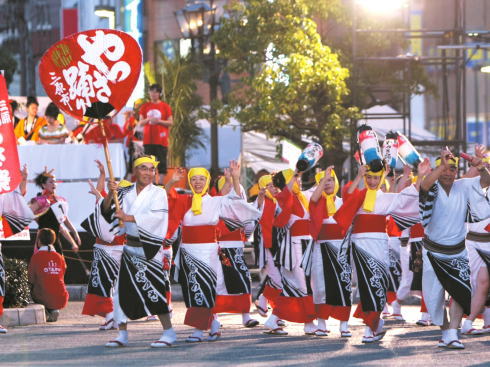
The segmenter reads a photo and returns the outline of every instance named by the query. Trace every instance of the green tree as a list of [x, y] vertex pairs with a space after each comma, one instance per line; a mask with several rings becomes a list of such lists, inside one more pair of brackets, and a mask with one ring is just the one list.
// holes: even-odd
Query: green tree
[[0, 47], [0, 70], [4, 70], [5, 74], [4, 75], [6, 80], [7, 86], [8, 87], [11, 82], [12, 82], [14, 74], [17, 68], [17, 63], [15, 59], [9, 51], [7, 47], [1, 46]]
[[[371, 30], [367, 32], [358, 32], [355, 52], [358, 59], [354, 68], [353, 26], [354, 20], [352, 1], [330, 0], [320, 2], [313, 0], [305, 0], [307, 5], [307, 15], [318, 20], [321, 25], [321, 32], [322, 42], [328, 46], [339, 55], [340, 62], [352, 72], [347, 84], [350, 90], [355, 92], [356, 96], [355, 100], [349, 99], [348, 103], [364, 110], [376, 104], [388, 104], [401, 112], [404, 95], [428, 93], [436, 93], [436, 88], [429, 79], [424, 67], [419, 60], [411, 56], [408, 52], [410, 44], [408, 40], [402, 32], [389, 32], [388, 30], [409, 28], [405, 23], [403, 11], [388, 15], [369, 13], [360, 6], [356, 6], [356, 29]], [[378, 57], [389, 57], [398, 59], [382, 59]], [[370, 32], [378, 29], [382, 32]], [[371, 58], [378, 58], [377, 60], [368, 60]]]
[[337, 56], [330, 48], [322, 43], [316, 24], [308, 15], [310, 1], [296, 0], [276, 0], [272, 1], [254, 0], [233, 3], [229, 9], [230, 17], [224, 20], [214, 39], [220, 51], [220, 56], [228, 61], [228, 71], [240, 76], [240, 83], [230, 94], [227, 107], [223, 110], [232, 113], [242, 123], [244, 130], [255, 130], [262, 131], [270, 135], [286, 138], [304, 147], [303, 136], [320, 143], [327, 151], [327, 164], [333, 163], [338, 167], [346, 157], [341, 143], [346, 132], [345, 122], [357, 115], [356, 109], [348, 107], [345, 102], [349, 94], [346, 82], [350, 72], [341, 65]]
[[158, 67], [156, 71], [153, 71], [145, 64], [145, 74], [150, 84], [156, 81], [163, 86], [163, 99], [171, 106], [174, 122], [170, 132], [170, 140], [169, 161], [170, 165], [176, 167], [185, 166], [186, 156], [187, 149], [203, 146], [202, 135], [202, 130], [195, 124], [199, 117], [200, 108], [202, 104], [202, 100], [196, 92], [197, 88], [196, 81], [199, 77], [199, 73], [195, 72], [200, 68], [188, 58], [177, 57], [174, 59], [170, 59], [160, 52], [158, 55]]

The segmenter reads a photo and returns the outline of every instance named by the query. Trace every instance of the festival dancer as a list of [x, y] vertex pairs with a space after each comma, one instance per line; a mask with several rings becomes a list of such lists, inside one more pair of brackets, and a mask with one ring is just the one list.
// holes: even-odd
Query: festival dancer
[[[468, 232], [466, 236], [466, 247], [468, 252], [471, 280], [471, 286], [473, 290], [473, 295], [471, 301], [471, 312], [462, 324], [461, 331], [462, 335], [478, 335], [490, 332], [490, 313], [488, 296], [489, 288], [490, 250], [489, 246], [490, 242], [490, 218], [481, 222], [468, 224]], [[474, 321], [483, 310], [484, 325], [482, 329], [476, 329], [472, 326]]]
[[311, 291], [304, 272], [301, 266], [304, 251], [312, 239], [309, 226], [308, 201], [301, 191], [300, 184], [301, 173], [288, 169], [276, 174], [273, 178], [274, 185], [283, 191], [275, 196], [281, 209], [280, 214], [274, 219], [274, 225], [278, 234], [279, 250], [276, 254], [280, 267], [282, 293], [277, 297], [275, 307], [264, 325], [268, 329], [267, 334], [276, 335], [288, 335], [287, 331], [277, 324], [280, 319], [304, 324], [304, 331], [306, 335], [315, 335], [317, 328], [313, 321], [316, 317]]
[[[411, 226], [418, 221], [418, 209], [416, 205], [418, 193], [413, 185], [398, 193], [384, 193], [380, 189], [385, 173], [384, 169], [374, 173], [368, 165], [359, 167], [358, 175], [348, 189], [344, 203], [333, 217], [340, 224], [345, 232], [352, 225], [352, 232], [350, 236], [351, 251], [356, 269], [361, 300], [353, 316], [363, 319], [366, 326], [362, 342], [371, 343], [382, 339], [385, 334], [383, 329], [384, 321], [379, 318], [385, 305], [389, 274], [388, 237], [386, 231], [386, 216], [391, 215], [401, 229]], [[356, 189], [362, 180], [365, 188], [361, 190]]]
[[[461, 322], [463, 312], [471, 314], [471, 295], [470, 272], [467, 252], [465, 248], [466, 227], [465, 221], [477, 221], [489, 216], [488, 212], [490, 207], [484, 197], [482, 189], [490, 186], [490, 176], [480, 158], [472, 157], [472, 165], [478, 168], [480, 177], [456, 179], [458, 168], [458, 161], [449, 150], [442, 150], [441, 157], [436, 160], [436, 168], [422, 180], [420, 192], [420, 206], [422, 221], [425, 228], [425, 237], [423, 241], [423, 296], [433, 323], [442, 329], [442, 337], [437, 346], [453, 349], [464, 349], [463, 343], [459, 340], [457, 330]], [[446, 291], [451, 295], [452, 301], [449, 310], [449, 321], [444, 305]], [[480, 200], [474, 198], [474, 194], [478, 196]]]
[[314, 335], [321, 336], [327, 336], [328, 332], [325, 321], [332, 317], [340, 321], [340, 337], [352, 337], [348, 324], [351, 308], [351, 292], [352, 270], [350, 262], [350, 250], [343, 254], [338, 254], [344, 237], [341, 228], [332, 217], [342, 205], [342, 199], [336, 196], [339, 190], [339, 183], [333, 167], [329, 167], [324, 171], [317, 173], [315, 177], [317, 186], [311, 197], [309, 206], [310, 218], [310, 227], [312, 236], [315, 241], [311, 257], [311, 282], [316, 314], [318, 322], [318, 328]]
[[[150, 346], [155, 348], [170, 347], [176, 340], [176, 334], [172, 326], [170, 315], [171, 309], [169, 305], [168, 295], [170, 291], [170, 285], [168, 274], [164, 269], [164, 260], [165, 252], [162, 246], [167, 231], [168, 221], [168, 202], [165, 190], [153, 184], [158, 163], [153, 156], [142, 156], [134, 161], [135, 184], [120, 189], [114, 181], [109, 181], [109, 192], [102, 202], [102, 218], [116, 218], [123, 222], [124, 226], [119, 228], [119, 234], [125, 233], [128, 242], [124, 245], [120, 268], [114, 294], [114, 321], [118, 324], [119, 332], [117, 338], [107, 343], [106, 347], [120, 347], [128, 345], [128, 336], [127, 325], [128, 319], [133, 320], [152, 315], [158, 315], [164, 331], [160, 339], [154, 342]], [[120, 209], [116, 210], [113, 200], [113, 196], [116, 191], [120, 205]], [[113, 227], [117, 225], [118, 221], [114, 220]], [[109, 242], [101, 233], [103, 240]]]
[[[112, 226], [104, 226], [105, 221], [100, 214], [100, 203], [107, 194], [104, 189], [105, 183], [105, 169], [101, 162], [95, 160], [100, 172], [96, 188], [89, 180], [90, 191], [88, 191], [96, 197], [95, 213], [82, 223], [82, 227], [95, 237], [95, 242], [93, 250], [93, 259], [89, 276], [87, 293], [81, 314], [93, 316], [97, 315], [105, 318], [105, 322], [99, 326], [99, 330], [107, 330], [116, 329], [116, 325], [114, 321], [113, 302], [112, 294], [117, 280], [123, 251], [123, 246], [126, 241], [126, 235], [114, 235]], [[118, 188], [129, 187], [131, 183], [124, 180], [118, 183]]]
[[[258, 325], [258, 321], [250, 317], [250, 309], [252, 301], [251, 296], [251, 275], [244, 258], [244, 244], [246, 240], [254, 230], [256, 222], [250, 222], [245, 228], [231, 229], [225, 221], [220, 220], [218, 227], [218, 234], [219, 254], [221, 263], [222, 271], [218, 273], [216, 302], [213, 311], [214, 314], [225, 313], [238, 313], [242, 315], [242, 323], [245, 327], [252, 328]], [[233, 184], [230, 169], [224, 169], [224, 176], [220, 177], [216, 184], [216, 188], [220, 195], [225, 196], [229, 194], [236, 195], [232, 187]], [[245, 192], [242, 186], [240, 194], [241, 198], [246, 200]], [[223, 279], [218, 277], [222, 275]]]
[[35, 181], [36, 185], [44, 190], [30, 201], [37, 206], [35, 213], [39, 228], [49, 228], [54, 230], [57, 238], [55, 244], [55, 248], [60, 254], [64, 254], [61, 241], [59, 235], [61, 233], [65, 239], [69, 242], [73, 251], [77, 252], [81, 245], [81, 241], [78, 232], [71, 222], [68, 216], [68, 203], [66, 199], [56, 194], [57, 182], [52, 170], [46, 169], [35, 177]]
[[[10, 193], [0, 194], [0, 210], [4, 236], [5, 239], [23, 230], [34, 218], [34, 214], [27, 204], [23, 196], [18, 188]], [[3, 313], [3, 304], [5, 293], [5, 271], [1, 248], [1, 242], [0, 245], [0, 318]], [[7, 333], [7, 329], [0, 325], [0, 334], [3, 334]]]
[[[255, 204], [257, 208], [261, 211], [261, 217], [258, 225], [254, 233], [254, 243], [257, 248], [258, 258], [258, 265], [263, 277], [262, 285], [255, 303], [258, 313], [263, 317], [267, 317], [268, 311], [268, 303], [273, 309], [277, 303], [277, 300], [282, 290], [281, 274], [274, 259], [278, 249], [278, 244], [276, 240], [276, 231], [273, 226], [276, 215], [280, 210], [275, 197], [279, 192], [278, 188], [273, 185], [272, 179], [272, 175], [268, 174], [260, 177], [258, 181], [259, 190]], [[276, 324], [280, 327], [286, 326], [284, 321], [279, 319]]]
[[[469, 223], [466, 239], [466, 246], [468, 254], [471, 278], [471, 284], [473, 292], [471, 303], [471, 312], [463, 323], [461, 329], [462, 335], [478, 335], [490, 332], [490, 304], [488, 296], [489, 286], [489, 275], [490, 249], [487, 247], [490, 242], [490, 218], [477, 223]], [[476, 145], [475, 152], [476, 157], [481, 158], [488, 169], [489, 158], [484, 145]], [[473, 322], [480, 313], [483, 313], [484, 325], [482, 329], [474, 329]], [[475, 167], [471, 167], [464, 177], [474, 177], [479, 174]], [[488, 201], [488, 188], [485, 193], [485, 195]], [[476, 197], [477, 201], [480, 198]]]
[[242, 191], [239, 183], [240, 175], [240, 165], [232, 160], [230, 167], [234, 192], [224, 196], [218, 196], [212, 197], [207, 194], [210, 182], [210, 174], [205, 168], [193, 168], [188, 171], [188, 183], [194, 195], [181, 195], [172, 190], [171, 226], [168, 232], [173, 234], [180, 224], [182, 228], [182, 241], [175, 259], [175, 273], [178, 277], [181, 285], [187, 310], [184, 323], [196, 329], [185, 341], [191, 343], [203, 341], [205, 331], [209, 329], [208, 341], [216, 341], [220, 336], [220, 322], [214, 318], [213, 310], [219, 285], [217, 279], [223, 279], [222, 269], [218, 252], [217, 233], [216, 229], [220, 218], [233, 228], [244, 227], [247, 223], [257, 220], [261, 214], [238, 195]]

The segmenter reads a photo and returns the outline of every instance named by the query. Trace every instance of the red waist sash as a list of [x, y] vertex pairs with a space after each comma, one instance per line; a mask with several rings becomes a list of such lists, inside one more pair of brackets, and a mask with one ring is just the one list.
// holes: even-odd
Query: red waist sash
[[318, 241], [325, 240], [339, 240], [343, 239], [342, 229], [340, 225], [336, 223], [323, 223], [320, 232], [318, 236]]
[[199, 243], [214, 243], [217, 241], [216, 230], [216, 225], [204, 225], [202, 226], [182, 226], [182, 243], [190, 244]]
[[411, 237], [409, 238], [419, 238], [424, 237], [425, 233], [424, 232], [424, 228], [422, 224], [420, 223], [418, 223], [411, 227], [409, 236]]
[[296, 221], [295, 221], [290, 230], [290, 233], [292, 237], [297, 236], [305, 236], [310, 235], [309, 225], [309, 221], [307, 220], [301, 219]]
[[245, 241], [245, 237], [242, 230], [234, 230], [236, 231], [229, 232], [220, 236], [219, 239], [220, 242], [229, 241]]
[[124, 245], [126, 242], [126, 236], [124, 235], [120, 236], [115, 236], [113, 241], [111, 242], [107, 242], [97, 237], [95, 243], [107, 246], [111, 246]]
[[353, 229], [352, 234], [361, 233], [371, 233], [375, 232], [386, 233], [386, 215], [366, 214], [358, 214], [354, 220]]

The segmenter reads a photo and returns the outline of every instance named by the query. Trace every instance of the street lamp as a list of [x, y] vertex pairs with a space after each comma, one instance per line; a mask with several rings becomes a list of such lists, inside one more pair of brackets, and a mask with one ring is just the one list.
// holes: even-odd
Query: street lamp
[[110, 29], [115, 29], [115, 8], [111, 6], [101, 5], [99, 5], [95, 7], [94, 12], [95, 15], [101, 18], [107, 18], [108, 20], [108, 24]]
[[[213, 102], [217, 101], [220, 70], [220, 66], [216, 57], [216, 48], [214, 42], [210, 41], [216, 25], [216, 8], [214, 4], [214, 0], [205, 1], [201, 0], [192, 0], [187, 3], [185, 7], [175, 12], [175, 16], [183, 37], [191, 40], [191, 48], [192, 54], [198, 58], [207, 68], [208, 74], [210, 109], [211, 160], [211, 174], [216, 175], [219, 169], [217, 112]], [[196, 48], [198, 52], [196, 56]]]

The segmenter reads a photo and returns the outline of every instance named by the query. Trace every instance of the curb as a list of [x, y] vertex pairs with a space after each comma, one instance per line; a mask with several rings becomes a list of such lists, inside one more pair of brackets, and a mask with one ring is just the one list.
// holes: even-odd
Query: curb
[[5, 326], [9, 327], [14, 326], [23, 326], [35, 324], [42, 324], [46, 323], [45, 313], [45, 309], [43, 305], [37, 304], [30, 304], [24, 308], [8, 308], [4, 309], [3, 315], [0, 319], [1, 323]]

